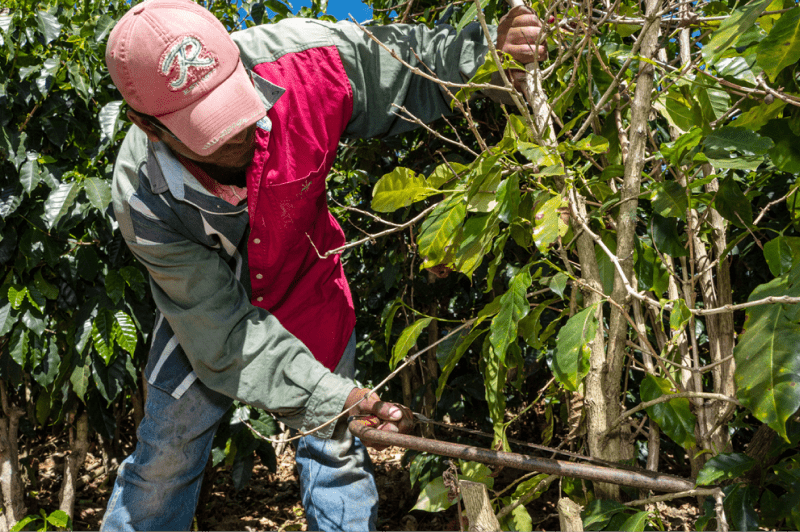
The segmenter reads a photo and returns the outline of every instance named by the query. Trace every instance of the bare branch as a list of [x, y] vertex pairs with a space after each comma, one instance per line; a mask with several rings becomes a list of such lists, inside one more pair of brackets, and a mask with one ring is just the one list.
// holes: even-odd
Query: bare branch
[[365, 243], [387, 235], [401, 231], [414, 225], [437, 207], [438, 203], [427, 208], [411, 220], [402, 225], [398, 225], [386, 230], [334, 249], [326, 251], [325, 254], [321, 254], [308, 233], [306, 235], [314, 249], [320, 259], [324, 259], [334, 254], [339, 254], [344, 251], [351, 248], [357, 247]]

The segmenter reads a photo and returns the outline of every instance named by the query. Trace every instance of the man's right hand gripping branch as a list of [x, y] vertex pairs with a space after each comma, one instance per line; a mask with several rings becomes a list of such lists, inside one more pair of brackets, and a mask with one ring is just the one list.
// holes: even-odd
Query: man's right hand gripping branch
[[[378, 394], [369, 389], [361, 388], [354, 388], [348, 396], [343, 411], [350, 411], [349, 418], [355, 418], [356, 422], [375, 429], [389, 432], [404, 433], [410, 432], [414, 426], [414, 418], [410, 409], [400, 404], [390, 403], [380, 400]], [[368, 446], [380, 450], [384, 449], [384, 446], [364, 442]]]

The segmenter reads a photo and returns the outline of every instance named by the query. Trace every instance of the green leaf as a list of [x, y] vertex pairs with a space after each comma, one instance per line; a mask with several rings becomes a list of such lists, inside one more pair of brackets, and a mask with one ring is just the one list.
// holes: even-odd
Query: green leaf
[[516, 172], [501, 182], [497, 189], [497, 198], [499, 205], [498, 216], [501, 221], [505, 223], [511, 223], [517, 217], [519, 205], [521, 198], [520, 193], [519, 176]]
[[439, 512], [445, 510], [455, 504], [455, 500], [449, 501], [449, 488], [445, 486], [442, 477], [437, 477], [426, 485], [422, 490], [412, 510], [422, 510], [426, 512]]
[[589, 502], [585, 507], [582, 512], [583, 525], [585, 530], [602, 530], [614, 515], [628, 510], [628, 507], [616, 501], [601, 499], [596, 499]]
[[[475, 3], [470, 3], [459, 22], [456, 26], [456, 30], [459, 34], [462, 29], [475, 19], [477, 15], [477, 8]], [[489, 0], [479, 0], [481, 10], [485, 9], [489, 2]]]
[[500, 359], [501, 363], [505, 363], [506, 350], [511, 342], [516, 341], [518, 321], [528, 314], [530, 306], [527, 300], [526, 293], [532, 282], [528, 268], [523, 268], [511, 281], [508, 291], [500, 297], [501, 308], [499, 312], [493, 319], [490, 327], [491, 333], [489, 338], [495, 352]]
[[[735, 379], [738, 390], [737, 397], [743, 405], [751, 411], [756, 418], [767, 424], [787, 441], [786, 420], [800, 408], [800, 339], [800, 328], [797, 305], [767, 304], [746, 309], [745, 331], [739, 337], [739, 341], [733, 350], [736, 363]], [[792, 272], [756, 288], [747, 300], [754, 301], [772, 296], [777, 297], [783, 296], [800, 297], [799, 267], [794, 267]]]
[[483, 368], [485, 391], [490, 417], [493, 423], [494, 437], [492, 443], [492, 448], [501, 448], [508, 452], [509, 448], [505, 433], [504, 419], [506, 408], [506, 398], [503, 392], [506, 384], [507, 368], [501, 361], [499, 356], [495, 353], [488, 338], [484, 342], [481, 361]]
[[231, 475], [235, 491], [237, 492], [244, 488], [249, 482], [252, 476], [254, 464], [254, 455], [252, 450], [248, 453], [237, 453], [232, 466]]
[[106, 292], [109, 297], [115, 304], [118, 303], [124, 294], [126, 284], [124, 279], [116, 270], [109, 270], [105, 277], [105, 286]]
[[763, 161], [765, 156], [774, 145], [773, 141], [768, 137], [763, 137], [750, 129], [727, 126], [716, 130], [707, 135], [703, 143], [703, 152], [714, 166], [724, 168], [747, 169], [756, 169]]
[[620, 528], [621, 531], [634, 532], [643, 532], [647, 523], [650, 513], [647, 511], [640, 511], [631, 516], [624, 522]]
[[39, 311], [43, 313], [43, 308], [46, 304], [46, 300], [44, 296], [38, 289], [35, 285], [28, 287], [26, 296], [31, 305]]
[[688, 251], [681, 241], [677, 227], [677, 220], [674, 218], [667, 218], [654, 214], [652, 220], [652, 238], [655, 245], [659, 252], [674, 257], [688, 256]]
[[25, 192], [29, 194], [34, 190], [40, 181], [41, 177], [38, 164], [36, 159], [28, 159], [23, 164], [20, 170], [19, 178]]
[[259, 419], [250, 419], [249, 422], [256, 431], [263, 436], [268, 437], [278, 434], [280, 431], [274, 418], [270, 415], [263, 413]]
[[486, 332], [486, 329], [473, 329], [471, 332], [463, 337], [455, 348], [449, 353], [445, 362], [442, 368], [436, 393], [437, 401], [440, 400], [448, 379], [458, 361], [459, 361], [474, 342], [480, 335]]
[[790, 120], [786, 119], [775, 119], [767, 122], [762, 131], [769, 135], [772, 139], [775, 145], [768, 153], [774, 165], [779, 169], [785, 172], [795, 174], [800, 174], [800, 138], [794, 132]]
[[92, 323], [92, 333], [93, 344], [98, 353], [104, 361], [106, 365], [110, 364], [114, 355], [113, 343], [111, 335], [112, 327], [112, 322], [108, 311], [101, 310]]
[[123, 311], [117, 311], [114, 316], [119, 326], [119, 330], [116, 339], [119, 346], [133, 356], [137, 343], [137, 333], [135, 325], [131, 317]]
[[35, 410], [36, 419], [39, 424], [43, 426], [45, 425], [51, 409], [51, 401], [50, 394], [46, 390], [42, 390], [36, 401]]
[[48, 299], [53, 300], [57, 299], [59, 293], [58, 288], [44, 279], [41, 273], [41, 270], [36, 272], [34, 279], [34, 285], [42, 295]]
[[418, 175], [408, 168], [398, 167], [390, 173], [384, 175], [376, 184], [373, 190], [373, 197], [371, 205], [374, 210], [380, 212], [393, 212], [438, 192], [438, 190], [429, 188], [424, 175]]
[[34, 316], [29, 309], [23, 315], [21, 320], [24, 325], [30, 330], [34, 332], [37, 336], [41, 337], [44, 332], [45, 324], [44, 320], [39, 317]]
[[701, 128], [693, 127], [673, 142], [663, 143], [660, 147], [660, 152], [671, 164], [676, 166], [687, 164], [691, 162], [689, 157], [700, 143], [703, 137]]
[[9, 353], [11, 357], [20, 367], [24, 368], [29, 350], [29, 346], [28, 329], [21, 327], [16, 327], [12, 333], [11, 340], [9, 346]]
[[565, 235], [568, 228], [561, 219], [559, 209], [565, 204], [560, 194], [556, 194], [539, 207], [536, 211], [534, 219], [534, 242], [539, 250], [543, 253], [547, 253], [550, 245], [556, 241], [559, 236]]
[[418, 252], [424, 259], [423, 268], [448, 263], [448, 257], [452, 252], [452, 247], [459, 232], [460, 227], [466, 215], [466, 206], [461, 195], [454, 195], [441, 203], [431, 212], [422, 224], [417, 240]]
[[769, 77], [773, 83], [779, 73], [787, 66], [796, 64], [800, 57], [800, 7], [795, 7], [780, 15], [767, 36], [759, 44], [757, 48], [757, 63]]
[[720, 76], [732, 78], [737, 81], [755, 86], [757, 83], [756, 77], [752, 70], [750, 65], [744, 57], [738, 56], [733, 57], [728, 57], [718, 60], [715, 65], [716, 69]]
[[514, 530], [518, 532], [532, 532], [533, 526], [532, 518], [524, 505], [518, 505], [512, 512], [514, 526]]
[[7, 327], [10, 321], [9, 319], [11, 312], [12, 305], [10, 303], [7, 298], [0, 298], [0, 336], [3, 336], [7, 333], [7, 329], [10, 330], [10, 326]]
[[58, 347], [53, 338], [47, 342], [47, 346], [42, 351], [42, 358], [38, 362], [34, 368], [33, 375], [35, 381], [44, 388], [49, 387], [54, 381], [58, 375], [59, 369], [59, 365], [61, 360], [59, 354]]
[[685, 188], [675, 181], [662, 181], [654, 184], [651, 197], [652, 206], [656, 213], [663, 217], [672, 218], [684, 219], [688, 208], [688, 200]]
[[746, 484], [737, 484], [725, 498], [724, 503], [725, 514], [729, 517], [731, 530], [743, 531], [752, 530], [754, 531], [759, 530], [759, 519], [756, 510], [758, 499], [759, 490], [754, 486], [750, 486]]
[[609, 148], [609, 143], [607, 139], [601, 136], [591, 133], [576, 143], [569, 141], [562, 145], [565, 149], [577, 151], [584, 151], [592, 153], [606, 153]]
[[493, 240], [499, 232], [499, 220], [492, 214], [478, 214], [467, 219], [460, 234], [461, 243], [456, 252], [454, 268], [471, 278], [472, 274], [480, 265], [485, 255], [489, 250]]
[[45, 11], [41, 10], [37, 12], [37, 22], [39, 30], [44, 35], [45, 45], [49, 44], [59, 36], [62, 26], [56, 17]]
[[458, 477], [471, 481], [485, 484], [491, 490], [494, 486], [494, 480], [493, 471], [487, 466], [478, 462], [459, 460], [459, 468], [462, 474]]
[[800, 237], [787, 237], [781, 235], [764, 244], [764, 257], [773, 276], [779, 277], [789, 272], [792, 268], [800, 259]]
[[[499, 71], [490, 53], [487, 53], [483, 64], [478, 68], [473, 76], [469, 81], [469, 85], [474, 84], [484, 84], [490, 82], [493, 73]], [[459, 89], [455, 96], [454, 100], [450, 105], [451, 109], [456, 109], [455, 101], [467, 102], [472, 95], [481, 89], [466, 86]], [[470, 7], [474, 8], [474, 4]]]
[[46, 221], [48, 228], [52, 229], [69, 210], [72, 206], [77, 196], [81, 186], [74, 182], [60, 184], [57, 188], [52, 191], [45, 202], [44, 220]]
[[71, 521], [67, 513], [61, 510], [55, 510], [47, 517], [47, 521], [54, 526], [61, 528], [71, 528]]
[[428, 187], [438, 189], [443, 185], [465, 174], [469, 169], [469, 167], [453, 162], [448, 162], [450, 163], [438, 165], [436, 168], [427, 179], [427, 183]]
[[[689, 400], [685, 398], [678, 398], [646, 408], [647, 413], [659, 426], [666, 435], [685, 449], [691, 449], [697, 446], [694, 434], [694, 429], [697, 421], [695, 416], [691, 411]], [[643, 380], [640, 389], [641, 400], [647, 402], [663, 396], [676, 393], [668, 379], [646, 375]]]
[[8, 298], [12, 308], [16, 310], [20, 308], [26, 297], [28, 292], [27, 288], [14, 285], [8, 288]]
[[[778, 118], [782, 113], [787, 103], [777, 98], [773, 103], [769, 104], [760, 103], [754, 106], [737, 117], [735, 122], [737, 127], [749, 129], [755, 131], [761, 130], [769, 121]], [[774, 136], [771, 135], [774, 141], [778, 144], [780, 140], [775, 140]]]
[[40, 517], [32, 515], [28, 515], [15, 524], [14, 526], [10, 528], [10, 532], [19, 532], [25, 529], [29, 523], [40, 519]]
[[712, 35], [707, 45], [702, 48], [701, 52], [706, 61], [713, 64], [741, 35], [753, 25], [764, 10], [768, 7], [772, 0], [756, 0], [750, 2], [744, 7], [736, 10], [721, 23], [719, 27]]
[[699, 128], [703, 126], [705, 122], [702, 115], [702, 110], [700, 105], [692, 91], [687, 87], [674, 86], [668, 91], [657, 99], [653, 104], [654, 108], [658, 110], [660, 114], [666, 118], [668, 123], [682, 132], [688, 132], [694, 128]]
[[738, 227], [743, 227], [752, 225], [753, 221], [753, 217], [751, 204], [734, 180], [732, 175], [729, 175], [720, 185], [715, 201], [715, 207], [720, 214], [724, 218], [728, 220]]
[[535, 349], [543, 350], [545, 338], [541, 338], [540, 335], [543, 325], [541, 319], [541, 315], [549, 305], [559, 300], [555, 298], [545, 301], [537, 305], [525, 318], [521, 319], [518, 325], [519, 334], [524, 338], [527, 344]]
[[[522, 482], [516, 487], [513, 496], [514, 499], [518, 499], [526, 496], [538, 487], [541, 482], [550, 475], [543, 473], [537, 475]], [[536, 500], [544, 491], [540, 491], [529, 500]]]
[[467, 210], [471, 212], [478, 212], [485, 213], [492, 212], [497, 206], [499, 202], [497, 192], [498, 186], [502, 177], [500, 168], [493, 164], [487, 170], [485, 174], [474, 177], [468, 195]]
[[403, 359], [411, 348], [415, 345], [417, 340], [423, 329], [427, 327], [433, 318], [423, 318], [416, 321], [404, 330], [394, 346], [392, 352], [392, 358], [390, 362], [391, 369], [394, 370], [399, 362]]
[[115, 25], [116, 21], [114, 18], [104, 13], [98, 20], [95, 24], [94, 40], [97, 42], [102, 42], [110, 32], [112, 27]]
[[565, 291], [569, 278], [567, 274], [563, 273], [559, 273], [550, 278], [547, 284], [551, 291], [552, 291], [560, 297], [563, 298], [565, 293]]
[[110, 102], [103, 106], [98, 114], [98, 118], [101, 131], [101, 144], [112, 142], [119, 127], [119, 118], [120, 112], [123, 102], [122, 100], [116, 100]]
[[80, 64], [76, 62], [71, 62], [68, 67], [68, 72], [71, 84], [83, 101], [88, 105], [92, 97], [92, 91], [89, 79], [82, 73]]
[[721, 479], [726, 480], [737, 479], [756, 465], [756, 461], [752, 458], [743, 453], [724, 453], [710, 459], [704, 466], [699, 473], [696, 481], [697, 485], [708, 485], [716, 482]]
[[675, 304], [670, 316], [670, 327], [673, 334], [676, 333], [689, 323], [691, 316], [690, 310], [683, 299], [678, 299]]
[[91, 374], [91, 365], [87, 356], [81, 361], [79, 362], [70, 375], [70, 380], [73, 390], [81, 401], [85, 403], [85, 394], [88, 388]]
[[555, 378], [569, 391], [577, 391], [579, 384], [588, 373], [589, 369], [590, 344], [594, 339], [598, 324], [597, 315], [597, 302], [571, 317], [560, 331], [557, 338], [555, 355], [553, 359], [553, 369]]

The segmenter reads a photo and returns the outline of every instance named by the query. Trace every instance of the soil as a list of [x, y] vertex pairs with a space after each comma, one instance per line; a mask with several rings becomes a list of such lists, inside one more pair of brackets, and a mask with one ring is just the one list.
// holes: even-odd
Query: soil
[[[277, 473], [271, 473], [257, 458], [251, 482], [238, 493], [234, 490], [229, 469], [222, 465], [207, 471], [206, 484], [196, 515], [193, 530], [307, 530], [294, 463], [294, 452], [289, 447], [278, 459]], [[380, 496], [378, 530], [459, 530], [456, 506], [442, 513], [429, 513], [411, 509], [417, 500], [420, 490], [411, 488], [408, 468], [401, 464], [403, 449], [392, 447], [380, 452], [370, 449]], [[77, 490], [74, 524], [74, 530], [98, 530], [114, 482], [104, 471], [95, 445], [80, 473], [83, 477]], [[57, 509], [64, 450], [52, 439], [39, 447], [43, 456], [50, 456], [42, 462], [32, 461], [28, 476], [35, 470], [38, 478], [29, 485], [28, 514], [38, 514], [40, 508], [48, 512]], [[698, 515], [695, 499], [684, 499], [668, 504], [659, 503], [657, 509], [667, 530], [692, 530]], [[546, 493], [526, 506], [532, 518], [535, 530], [559, 530], [559, 523], [556, 508], [559, 487], [555, 482]], [[519, 476], [519, 472], [505, 469], [497, 472], [495, 487], [506, 485]]]

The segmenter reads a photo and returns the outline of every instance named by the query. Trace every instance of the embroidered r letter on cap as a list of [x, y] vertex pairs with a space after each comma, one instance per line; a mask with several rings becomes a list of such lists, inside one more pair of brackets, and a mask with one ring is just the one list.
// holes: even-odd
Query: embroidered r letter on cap
[[170, 47], [165, 51], [161, 64], [161, 73], [168, 78], [170, 89], [174, 91], [184, 90], [184, 94], [190, 92], [197, 84], [208, 76], [216, 67], [217, 63], [216, 58], [203, 48], [203, 43], [196, 37], [187, 35], [180, 38]]

